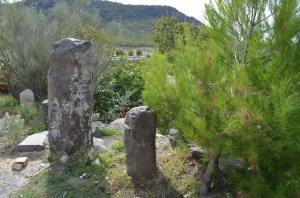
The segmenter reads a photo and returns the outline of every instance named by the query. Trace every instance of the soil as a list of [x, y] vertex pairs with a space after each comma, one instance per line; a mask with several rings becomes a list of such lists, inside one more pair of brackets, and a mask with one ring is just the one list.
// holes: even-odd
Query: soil
[[[0, 198], [5, 198], [13, 191], [17, 189], [28, 182], [30, 178], [40, 171], [40, 170], [45, 168], [40, 165], [43, 159], [44, 153], [45, 155], [46, 150], [45, 150], [41, 152], [24, 153], [12, 152], [8, 150], [4, 151], [2, 150], [0, 154]], [[14, 161], [14, 160], [19, 157], [28, 157], [28, 163], [26, 167], [25, 167], [21, 170], [20, 171], [12, 170], [12, 165]]]
[[[5, 136], [0, 135], [0, 198], [6, 198], [12, 192], [16, 190], [27, 183], [29, 180], [43, 169], [46, 167], [41, 166], [45, 153], [49, 151], [49, 147], [46, 145], [46, 149], [40, 152], [23, 152], [21, 153], [15, 150], [7, 148], [8, 142]], [[26, 167], [19, 171], [12, 170], [12, 165], [17, 157], [28, 157], [28, 163]], [[119, 140], [112, 137], [104, 137], [102, 138], [105, 142], [105, 146], [111, 149], [113, 143]], [[2, 119], [0, 119], [0, 128], [2, 123]]]

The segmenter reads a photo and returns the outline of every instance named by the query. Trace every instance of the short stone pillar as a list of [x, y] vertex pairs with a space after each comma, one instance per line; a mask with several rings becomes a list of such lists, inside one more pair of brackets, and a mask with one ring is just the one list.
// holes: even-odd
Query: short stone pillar
[[48, 100], [49, 99], [45, 100], [41, 103], [41, 107], [42, 111], [43, 121], [46, 126], [48, 126]]
[[26, 89], [20, 93], [20, 105], [23, 106], [25, 104], [32, 104], [33, 106], [34, 102], [34, 94], [30, 89]]
[[126, 161], [127, 173], [132, 177], [134, 181], [143, 178], [149, 179], [153, 177], [157, 172], [155, 139], [156, 135], [156, 125], [157, 119], [155, 111], [145, 106], [140, 106], [132, 109], [126, 114], [125, 121], [124, 139], [126, 152]]
[[52, 65], [48, 72], [48, 101], [49, 133], [48, 137], [51, 150], [57, 154], [71, 154], [77, 151], [86, 152], [93, 148], [92, 122], [93, 100], [92, 66], [91, 47], [91, 42], [69, 38], [58, 41], [54, 44], [51, 56]]

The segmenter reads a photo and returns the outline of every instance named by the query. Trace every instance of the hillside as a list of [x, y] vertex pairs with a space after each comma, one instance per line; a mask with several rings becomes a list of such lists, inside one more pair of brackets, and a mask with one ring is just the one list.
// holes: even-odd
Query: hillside
[[[98, 15], [102, 22], [108, 34], [114, 36], [114, 40], [117, 45], [134, 46], [149, 46], [153, 45], [152, 36], [153, 26], [156, 20], [164, 16], [174, 16], [181, 22], [185, 21], [192, 24], [200, 25], [200, 22], [196, 19], [192, 17], [189, 17], [172, 7], [168, 6], [161, 6], [131, 5], [126, 5], [119, 3], [107, 1], [97, 0], [91, 0], [88, 9], [92, 12]], [[27, 0], [24, 2], [26, 6], [33, 7], [39, 10], [43, 10], [45, 11], [53, 7], [60, 0]]]

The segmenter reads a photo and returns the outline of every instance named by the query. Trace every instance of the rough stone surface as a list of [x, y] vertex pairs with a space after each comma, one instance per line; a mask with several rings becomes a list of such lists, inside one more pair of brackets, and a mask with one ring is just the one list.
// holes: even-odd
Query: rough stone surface
[[93, 136], [97, 138], [100, 138], [105, 135], [102, 129], [105, 128], [105, 124], [100, 121], [95, 121], [97, 122], [92, 122], [92, 128]]
[[103, 153], [109, 151], [109, 148], [106, 147], [105, 142], [103, 139], [93, 137], [95, 138], [93, 138], [94, 140], [94, 151], [99, 153]]
[[41, 104], [42, 113], [43, 119], [44, 124], [48, 126], [48, 100], [44, 100]]
[[124, 128], [125, 118], [120, 118], [116, 120], [115, 120], [109, 124], [106, 128], [109, 129], [113, 129], [117, 130], [124, 131]]
[[127, 173], [135, 180], [139, 179], [144, 178], [148, 179], [153, 177], [157, 172], [155, 143], [156, 129], [156, 124], [157, 120], [156, 113], [151, 109], [145, 106], [141, 106], [132, 109], [126, 114], [125, 121], [124, 140], [126, 153], [126, 161]]
[[44, 131], [44, 132], [34, 134], [27, 137], [17, 146], [17, 150], [20, 152], [28, 152], [41, 151], [45, 149], [48, 133], [48, 131]]
[[22, 106], [27, 103], [32, 104], [34, 104], [34, 93], [29, 89], [25, 89], [24, 91], [20, 93], [20, 105]]
[[13, 163], [12, 168], [12, 170], [15, 170], [20, 171], [22, 168], [23, 167], [22, 164], [17, 163]]
[[179, 131], [176, 129], [170, 129], [168, 133], [168, 136], [171, 147], [174, 148], [176, 146], [178, 137], [179, 135]]
[[91, 54], [91, 42], [68, 38], [55, 43], [52, 50], [51, 55], [52, 66], [50, 68], [48, 74], [48, 91], [49, 127], [49, 143], [51, 150], [57, 153], [64, 151], [68, 154], [71, 154], [79, 150], [86, 152], [92, 149], [93, 145], [92, 123], [93, 99], [93, 92]]

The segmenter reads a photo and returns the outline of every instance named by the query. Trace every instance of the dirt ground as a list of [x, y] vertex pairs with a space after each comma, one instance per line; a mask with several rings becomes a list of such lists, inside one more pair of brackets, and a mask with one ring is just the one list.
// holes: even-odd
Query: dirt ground
[[[6, 151], [2, 149], [0, 154], [0, 198], [6, 198], [10, 193], [26, 183], [33, 176], [45, 167], [41, 167], [41, 163], [46, 150], [45, 150], [41, 152], [33, 152], [23, 153], [13, 152], [6, 150]], [[21, 170], [20, 171], [12, 170], [12, 165], [14, 161], [14, 160], [19, 157], [28, 157], [28, 165]], [[1, 144], [1, 139], [0, 142]]]

